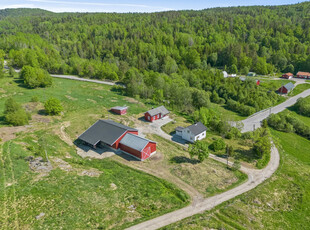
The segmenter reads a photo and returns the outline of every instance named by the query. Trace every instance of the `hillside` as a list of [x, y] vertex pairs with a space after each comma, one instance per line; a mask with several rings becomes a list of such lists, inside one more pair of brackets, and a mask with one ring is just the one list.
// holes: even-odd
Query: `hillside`
[[[150, 99], [156, 102], [167, 101], [179, 111], [190, 114], [202, 107], [209, 107], [211, 101], [245, 116], [279, 103], [283, 99], [264, 87], [257, 87], [254, 80], [244, 83], [239, 80], [224, 80], [219, 69], [225, 69], [231, 73], [247, 74], [249, 70], [263, 75], [289, 71], [295, 73], [300, 70], [310, 72], [310, 37], [309, 2], [294, 5], [219, 8], [196, 11], [182, 11], [142, 14], [86, 13], [51, 14], [45, 11], [44, 17], [32, 16], [8, 17], [0, 21], [0, 49], [3, 49], [12, 65], [19, 68], [28, 65], [44, 68], [51, 73], [72, 74], [90, 78], [107, 79], [124, 82], [127, 86], [126, 94], [130, 96]], [[43, 13], [44, 11], [33, 10], [34, 15]], [[31, 14], [32, 10], [25, 10], [25, 15]], [[11, 14], [17, 15], [18, 9]]]
[[18, 8], [16, 9], [6, 9], [0, 10], [0, 20], [2, 20], [7, 17], [20, 17], [37, 16], [49, 16], [54, 14], [52, 12], [40, 9], [19, 8]]

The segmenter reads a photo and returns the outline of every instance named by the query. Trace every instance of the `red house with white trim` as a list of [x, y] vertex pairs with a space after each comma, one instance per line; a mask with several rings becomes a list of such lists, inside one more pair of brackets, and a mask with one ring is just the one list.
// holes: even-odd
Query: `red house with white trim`
[[294, 75], [293, 74], [289, 72], [290, 73], [286, 73], [281, 76], [283, 77], [281, 78], [292, 79]]
[[122, 115], [126, 114], [127, 112], [128, 107], [124, 106], [115, 106], [117, 107], [113, 107], [112, 106], [111, 111], [117, 114]]
[[287, 84], [283, 86], [278, 89], [278, 93], [282, 94], [286, 94], [293, 90], [294, 88], [294, 84], [290, 82], [290, 83]]
[[152, 155], [156, 153], [156, 142], [143, 138], [138, 136], [138, 130], [129, 127], [115, 122], [111, 120], [98, 120], [98, 121], [77, 138], [95, 149], [98, 146], [111, 148], [122, 151], [142, 161], [148, 158]]
[[167, 116], [169, 113], [169, 112], [164, 106], [160, 106], [160, 107], [155, 108], [148, 111], [144, 114], [145, 121], [146, 120], [152, 122], [156, 120], [160, 119]]
[[310, 79], [310, 73], [308, 72], [303, 72], [299, 71], [296, 75], [297, 78]]

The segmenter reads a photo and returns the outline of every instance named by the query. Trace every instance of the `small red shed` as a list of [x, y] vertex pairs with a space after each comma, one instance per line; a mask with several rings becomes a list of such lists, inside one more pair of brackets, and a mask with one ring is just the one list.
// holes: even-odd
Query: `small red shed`
[[124, 152], [142, 161], [147, 159], [151, 156], [156, 153], [156, 142], [152, 141], [130, 133], [128, 133], [121, 139], [120, 143], [119, 148]]
[[117, 114], [122, 115], [126, 114], [127, 112], [128, 107], [122, 106], [124, 107], [120, 106], [115, 106], [117, 107], [113, 107], [112, 106], [111, 111]]
[[256, 85], [259, 86], [260, 84], [260, 80], [256, 80]]
[[164, 106], [160, 106], [160, 107], [155, 108], [148, 111], [144, 114], [145, 120], [152, 122], [156, 120], [160, 119], [167, 116], [169, 113], [169, 112]]
[[290, 79], [293, 78], [293, 74], [289, 72], [290, 73], [286, 73], [282, 75], [282, 78]]
[[294, 85], [294, 84], [290, 82], [290, 83], [287, 84], [283, 86], [278, 89], [278, 93], [282, 94], [286, 94], [290, 92], [292, 89], [293, 91]]

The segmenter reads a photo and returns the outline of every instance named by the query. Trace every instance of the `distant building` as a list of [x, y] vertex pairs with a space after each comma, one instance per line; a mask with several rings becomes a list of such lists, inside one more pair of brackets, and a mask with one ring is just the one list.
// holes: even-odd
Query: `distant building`
[[296, 75], [297, 78], [310, 79], [310, 73], [308, 72], [298, 72]]
[[111, 111], [117, 114], [122, 115], [126, 114], [127, 112], [128, 107], [116, 106], [117, 107], [113, 107], [112, 106]]
[[286, 94], [293, 90], [294, 86], [294, 84], [290, 82], [290, 83], [287, 84], [283, 86], [278, 89], [278, 93], [282, 94]]
[[167, 116], [169, 113], [169, 112], [164, 106], [160, 106], [160, 107], [155, 108], [148, 111], [144, 114], [145, 120], [152, 122], [156, 120], [160, 119]]
[[228, 77], [228, 73], [225, 71], [222, 72], [225, 79], [226, 78]]
[[229, 74], [228, 77], [231, 78], [237, 77], [237, 74]]
[[256, 85], [259, 86], [260, 84], [260, 80], [254, 80], [256, 81]]
[[282, 78], [290, 79], [293, 78], [293, 74], [289, 72], [290, 73], [286, 73], [282, 75]]
[[181, 127], [178, 127], [174, 130], [176, 130], [176, 135], [183, 137], [181, 138], [183, 139], [192, 143], [193, 143], [198, 140], [204, 139], [206, 136], [206, 132], [207, 128], [200, 122], [196, 123], [185, 128]]
[[249, 72], [247, 75], [247, 76], [254, 77], [256, 76], [256, 73], [254, 72]]

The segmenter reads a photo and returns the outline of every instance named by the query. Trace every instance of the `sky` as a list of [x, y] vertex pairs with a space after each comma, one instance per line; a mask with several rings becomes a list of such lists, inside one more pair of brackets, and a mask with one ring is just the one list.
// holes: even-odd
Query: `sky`
[[196, 10], [215, 7], [241, 6], [248, 5], [273, 5], [294, 4], [302, 1], [292, 0], [259, 0], [261, 1], [253, 0], [232, 0], [228, 1], [220, 0], [152, 0], [0, 0], [0, 9], [11, 8], [39, 8], [55, 12], [131, 12], [153, 12], [175, 10], [191, 9]]

